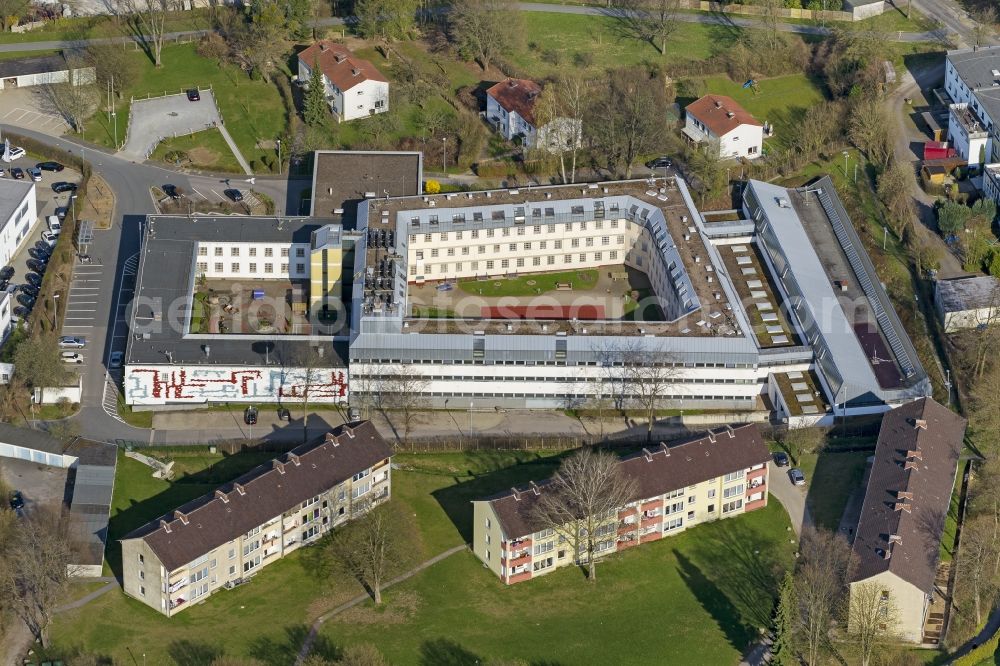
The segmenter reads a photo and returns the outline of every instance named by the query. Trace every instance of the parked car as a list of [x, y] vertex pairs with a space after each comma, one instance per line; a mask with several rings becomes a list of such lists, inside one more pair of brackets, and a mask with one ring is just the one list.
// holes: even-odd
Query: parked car
[[253, 425], [257, 423], [258, 415], [258, 408], [250, 406], [245, 409], [244, 416], [244, 420], [247, 425]]
[[167, 184], [163, 186], [164, 194], [171, 199], [177, 200], [180, 195], [178, 194], [177, 187], [172, 184]]
[[49, 249], [47, 244], [40, 240], [40, 246], [34, 246], [28, 249], [28, 253], [30, 258], [47, 262], [50, 254], [48, 250]]
[[13, 277], [15, 273], [15, 269], [11, 266], [4, 266], [0, 271], [0, 279], [9, 280]]
[[35, 182], [40, 182], [42, 179], [42, 174], [41, 170], [35, 167], [31, 167], [27, 169], [27, 173], [31, 180]]
[[291, 418], [290, 410], [286, 408], [278, 408], [278, 416], [279, 420], [283, 420], [289, 422], [290, 422]]
[[24, 294], [28, 294], [29, 295], [37, 298], [39, 291], [38, 287], [30, 285], [21, 285], [19, 291]]
[[672, 167], [672, 160], [668, 157], [662, 156], [645, 163], [645, 166], [650, 169], [659, 169], [668, 168]]
[[29, 259], [26, 263], [27, 267], [31, 270], [37, 273], [44, 273], [47, 267], [47, 260], [35, 259]]
[[44, 242], [50, 247], [54, 247], [58, 240], [58, 233], [54, 233], [49, 231], [45, 231], [47, 232], [42, 232], [41, 236], [42, 242]]
[[196, 89], [190, 89], [186, 91], [187, 99], [191, 102], [195, 102], [200, 100], [200, 92]]
[[796, 468], [791, 468], [788, 473], [791, 480], [794, 485], [799, 486], [804, 486], [806, 482], [805, 475], [800, 469]]
[[241, 191], [237, 189], [233, 188], [225, 189], [223, 194], [234, 202], [239, 202], [243, 201], [243, 195]]
[[64, 220], [67, 215], [68, 211], [68, 207], [62, 206], [64, 207], [58, 207], [54, 210], [57, 217], [60, 221]]
[[123, 351], [115, 351], [111, 353], [109, 361], [109, 367], [112, 369], [116, 369], [122, 367], [123, 357]]
[[65, 168], [61, 163], [53, 161], [44, 161], [46, 162], [41, 162], [36, 165], [38, 168], [45, 171], [60, 172]]
[[15, 322], [20, 320], [26, 317], [30, 314], [30, 309], [20, 305], [13, 308], [12, 313], [12, 318]]
[[10, 506], [12, 510], [19, 511], [23, 509], [25, 505], [25, 502], [22, 493], [19, 491], [13, 491], [10, 498]]
[[63, 349], [82, 348], [86, 347], [86, 341], [84, 337], [78, 336], [63, 336], [59, 339], [58, 346]]
[[13, 161], [25, 156], [26, 152], [24, 148], [18, 147], [10, 147], [9, 159], [5, 161]]
[[65, 363], [77, 364], [81, 364], [84, 362], [84, 358], [81, 353], [70, 351], [65, 351], [61, 353], [61, 360]]
[[6, 177], [6, 173], [5, 169], [1, 168], [0, 169], [0, 178]]
[[18, 179], [23, 179], [25, 176], [24, 172], [20, 167], [15, 167], [11, 169], [11, 174], [13, 178]]
[[29, 309], [32, 309], [36, 301], [35, 297], [26, 293], [22, 293], [17, 296], [17, 302]]
[[773, 458], [776, 466], [781, 467], [787, 467], [790, 463], [788, 455], [784, 451], [779, 451], [774, 453]]
[[25, 277], [26, 282], [32, 285], [36, 286], [40, 286], [43, 280], [43, 278], [40, 274], [32, 272], [33, 273], [28, 273]]
[[75, 192], [78, 188], [77, 184], [63, 181], [53, 183], [52, 187], [53, 191], [57, 193], [71, 192]]

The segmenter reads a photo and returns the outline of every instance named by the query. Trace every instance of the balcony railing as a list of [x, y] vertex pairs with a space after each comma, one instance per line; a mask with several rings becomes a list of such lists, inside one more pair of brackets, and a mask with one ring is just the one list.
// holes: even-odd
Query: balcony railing
[[179, 598], [175, 600], [170, 600], [169, 607], [172, 610], [186, 603], [186, 599], [182, 598]]

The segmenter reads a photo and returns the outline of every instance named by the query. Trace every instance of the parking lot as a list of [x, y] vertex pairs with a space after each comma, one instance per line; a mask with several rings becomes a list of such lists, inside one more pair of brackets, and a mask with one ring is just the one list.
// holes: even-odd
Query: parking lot
[[0, 98], [0, 122], [14, 126], [28, 128], [54, 136], [59, 136], [68, 130], [69, 126], [64, 117], [54, 110], [50, 100], [46, 99], [40, 87], [4, 90]]
[[[0, 464], [0, 477], [7, 486], [22, 493], [25, 503], [25, 511], [30, 513], [34, 507], [46, 506], [56, 509], [65, 501], [67, 470], [38, 464], [38, 463], [10, 458], [4, 458]], [[10, 498], [2, 498], [6, 502]]]
[[189, 101], [185, 94], [174, 94], [146, 100], [135, 100], [131, 107], [127, 142], [121, 152], [121, 156], [131, 160], [144, 161], [162, 139], [179, 135], [186, 135], [222, 124], [211, 90], [201, 90], [199, 101]]

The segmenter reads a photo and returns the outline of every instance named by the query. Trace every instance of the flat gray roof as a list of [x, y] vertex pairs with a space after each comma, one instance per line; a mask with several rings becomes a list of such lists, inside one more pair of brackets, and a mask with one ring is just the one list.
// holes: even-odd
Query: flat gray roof
[[1000, 72], [1000, 46], [985, 46], [972, 49], [962, 49], [949, 51], [946, 56], [964, 83], [971, 89], [988, 116], [995, 122], [1000, 122], [1000, 89], [995, 87], [1000, 81], [1000, 75], [995, 75], [994, 71]]
[[0, 231], [6, 226], [17, 210], [19, 206], [24, 199], [34, 188], [34, 183], [29, 180], [21, 181], [10, 178], [0, 178]]
[[422, 193], [422, 153], [418, 151], [349, 151], [319, 150], [314, 153], [312, 197], [310, 215], [333, 216], [335, 209], [343, 209], [348, 228], [353, 228], [357, 205], [366, 199], [366, 195], [372, 194], [376, 197], [414, 196]]
[[936, 297], [939, 308], [944, 312], [957, 312], [1000, 305], [1000, 292], [997, 288], [1000, 283], [994, 276], [971, 276], [944, 280], [939, 280], [936, 284]]
[[0, 78], [12, 77], [43, 73], [66, 71], [71, 69], [63, 55], [59, 54], [19, 58], [0, 61]]
[[346, 344], [334, 344], [329, 336], [318, 342], [317, 336], [288, 336], [220, 335], [193, 337], [184, 335], [194, 284], [195, 245], [200, 242], [254, 242], [309, 243], [312, 232], [334, 221], [300, 217], [288, 218], [234, 216], [225, 217], [150, 216], [142, 244], [130, 325], [131, 335], [127, 346], [125, 363], [130, 364], [201, 364], [208, 365], [275, 366], [286, 364], [309, 347], [322, 346], [333, 353], [324, 353], [331, 367], [346, 367]]

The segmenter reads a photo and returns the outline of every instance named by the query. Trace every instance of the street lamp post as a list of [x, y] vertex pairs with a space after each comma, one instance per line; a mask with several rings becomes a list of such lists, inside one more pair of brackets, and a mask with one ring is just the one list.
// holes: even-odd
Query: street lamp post
[[469, 407], [469, 432], [471, 437], [473, 429], [473, 414], [472, 409], [473, 411], [474, 402], [470, 400]]
[[53, 293], [54, 305], [54, 330], [58, 331], [58, 307], [60, 295], [59, 293]]
[[845, 165], [844, 169], [845, 179], [848, 178], [848, 163], [849, 151], [845, 150], [844, 149], [843, 153], [845, 160]]
[[277, 139], [276, 141], [278, 157], [279, 175], [281, 175], [283, 171], [283, 165], [281, 157], [281, 140]]
[[447, 152], [446, 145], [447, 137], [442, 137], [443, 149], [443, 171], [447, 174]]

